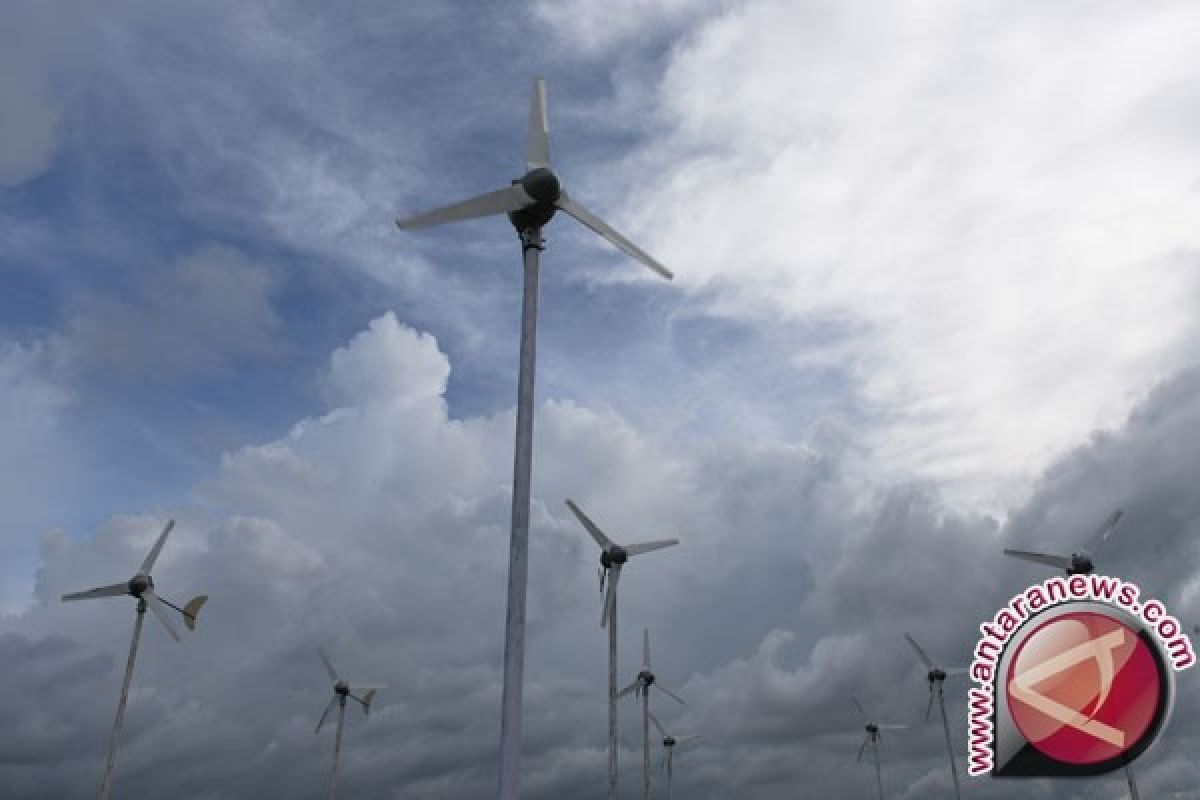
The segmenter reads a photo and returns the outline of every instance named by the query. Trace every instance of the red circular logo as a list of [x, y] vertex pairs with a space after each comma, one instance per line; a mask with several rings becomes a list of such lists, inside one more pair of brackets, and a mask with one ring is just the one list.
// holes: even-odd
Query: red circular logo
[[1122, 621], [1102, 613], [1079, 611], [1059, 615], [1039, 626], [1021, 644], [1009, 666], [1006, 689], [1011, 717], [1025, 740], [1048, 757], [1069, 764], [1094, 764], [1122, 755], [1138, 744], [1155, 720], [1162, 698], [1158, 663], [1145, 641]]

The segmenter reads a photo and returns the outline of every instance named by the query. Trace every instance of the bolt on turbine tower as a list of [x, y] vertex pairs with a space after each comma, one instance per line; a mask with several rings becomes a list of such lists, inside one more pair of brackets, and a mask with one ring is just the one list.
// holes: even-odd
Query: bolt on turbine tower
[[505, 213], [518, 232], [523, 254], [524, 273], [510, 549], [501, 722], [501, 748], [498, 793], [499, 800], [515, 800], [519, 795], [519, 750], [521, 726], [529, 516], [539, 268], [540, 253], [544, 245], [540, 230], [560, 209], [628, 255], [669, 280], [671, 272], [567, 194], [550, 165], [544, 80], [536, 79], [533, 86], [525, 153], [526, 173], [507, 187], [454, 204], [396, 221], [398, 228], [406, 230]]
[[609, 712], [608, 718], [609, 748], [609, 800], [616, 800], [617, 788], [617, 651], [617, 589], [622, 569], [630, 557], [678, 544], [678, 539], [659, 540], [622, 546], [610, 540], [598, 526], [571, 500], [567, 499], [565, 503], [601, 549], [600, 562], [600, 589], [604, 591], [606, 577], [608, 584], [608, 590], [604, 597], [600, 625], [609, 629], [609, 688], [608, 692]]
[[193, 598], [182, 608], [157, 595], [153, 579], [150, 574], [166, 540], [175, 523], [169, 520], [136, 574], [128, 581], [61, 596], [63, 602], [128, 595], [137, 598], [135, 625], [114, 724], [111, 734], [108, 754], [99, 795], [100, 800], [107, 800], [110, 794], [118, 740], [127, 702], [145, 612], [149, 607], [176, 642], [181, 638], [172, 621], [168, 607], [181, 614], [187, 628], [193, 630], [200, 609], [208, 599], [207, 595], [199, 595]]

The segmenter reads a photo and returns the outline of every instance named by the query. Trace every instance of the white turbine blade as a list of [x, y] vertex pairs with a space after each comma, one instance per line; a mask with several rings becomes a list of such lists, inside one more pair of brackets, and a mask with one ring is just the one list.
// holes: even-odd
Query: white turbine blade
[[629, 556], [633, 556], [642, 554], [679, 544], [679, 539], [667, 539], [634, 544], [626, 546], [625, 549]]
[[668, 737], [668, 734], [652, 712], [648, 710], [648, 718], [663, 738]]
[[906, 724], [877, 724], [877, 728], [880, 730], [900, 730], [907, 729], [909, 726]]
[[120, 583], [91, 589], [84, 591], [63, 595], [60, 599], [64, 602], [125, 595], [129, 594], [128, 583]]
[[635, 680], [635, 681], [620, 691], [617, 695], [618, 698], [626, 696], [631, 693], [638, 689], [640, 685], [640, 680]]
[[1070, 557], [1051, 555], [1028, 551], [1008, 549], [1002, 551], [1006, 555], [1036, 563], [1063, 569], [1067, 569], [1071, 565], [1072, 561]]
[[967, 675], [970, 671], [968, 667], [951, 667], [944, 670], [948, 676], [956, 676]]
[[323, 647], [318, 647], [318, 654], [322, 661], [331, 680], [335, 683], [339, 682], [339, 677], [335, 669], [331, 660]]
[[866, 713], [863, 707], [857, 699], [853, 695], [849, 698], [859, 712], [861, 717], [866, 721]]
[[571, 499], [566, 499], [566, 504], [580, 522], [600, 547], [606, 551], [612, 548], [614, 544], [600, 529]]
[[380, 690], [388, 688], [387, 683], [377, 682], [347, 682], [352, 691], [361, 691]]
[[454, 204], [435, 209], [403, 219], [397, 219], [395, 223], [401, 230], [411, 230], [446, 223], [517, 211], [531, 204], [533, 199], [518, 185], [513, 185]]
[[643, 667], [648, 671], [650, 670], [651, 660], [648, 628], [643, 628]]
[[856, 761], [861, 761], [862, 756], [866, 746], [869, 740], [869, 733], [864, 739], [861, 745], [856, 758]]
[[676, 742], [676, 746], [689, 742], [700, 740], [704, 738], [702, 735], [685, 735], [687, 736], [674, 737]]
[[140, 573], [145, 575], [149, 575], [158, 557], [166, 538], [173, 528], [175, 524], [175, 519], [170, 519], [141, 566]]
[[906, 633], [904, 635], [922, 662], [929, 670], [933, 670], [935, 668], [934, 664], [930, 658], [910, 634]]
[[609, 621], [616, 612], [616, 597], [617, 587], [621, 573], [622, 565], [616, 564], [610, 570], [608, 584], [604, 600], [604, 607], [602, 611], [601, 626], [606, 627]]
[[556, 206], [605, 239], [629, 256], [668, 279], [672, 279], [674, 274], [598, 217], [569, 197], [566, 192], [562, 191], [555, 203]]
[[1109, 516], [1092, 537], [1091, 543], [1089, 548], [1093, 555], [1106, 543], [1111, 536], [1123, 514], [1122, 509], [1117, 509]]
[[145, 601], [150, 609], [167, 630], [170, 635], [178, 642], [181, 638], [170, 617], [170, 609], [156, 596], [152, 590], [148, 589], [142, 592], [141, 599]]
[[534, 81], [530, 107], [526, 145], [525, 160], [527, 171], [539, 168], [548, 168], [550, 164], [548, 132], [548, 120], [546, 104], [545, 81], [539, 78]]
[[337, 701], [337, 695], [335, 694], [330, 700], [320, 718], [314, 730], [314, 733], [318, 733], [326, 720], [330, 711], [334, 708], [334, 706]]
[[686, 702], [682, 699], [670, 689], [660, 682], [656, 680], [654, 685], [660, 690], [666, 694], [666, 695], [682, 705], [686, 705]]

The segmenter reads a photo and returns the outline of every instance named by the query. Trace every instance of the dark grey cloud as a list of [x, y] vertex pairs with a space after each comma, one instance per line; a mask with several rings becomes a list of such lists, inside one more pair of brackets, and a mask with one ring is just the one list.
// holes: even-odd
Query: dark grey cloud
[[[641, 626], [651, 628], [657, 672], [689, 701], [687, 708], [655, 705], [669, 727], [707, 737], [677, 758], [677, 790], [687, 796], [773, 798], [805, 790], [829, 798], [854, 798], [870, 788], [871, 769], [852, 760], [862, 736], [851, 693], [878, 716], [914, 725], [887, 740], [884, 751], [888, 791], [912, 798], [949, 791], [940, 731], [920, 722], [927, 696], [921, 669], [901, 636], [907, 630], [947, 664], [967, 659], [978, 622], [1042, 572], [999, 555], [1004, 545], [1066, 541], [1115, 503], [1126, 507], [1125, 533], [1156, 531], [1114, 541], [1111, 572], [1132, 575], [1160, 546], [1175, 563], [1151, 572], [1160, 593], [1184, 618], [1195, 614], [1191, 536], [1198, 514], [1190, 483], [1197, 464], [1187, 435], [1200, 417], [1195, 369], [1157, 387], [1124, 427], [1099, 435], [1058, 460], [1005, 522], [952, 510], [928, 485], [881, 485], [867, 478], [851, 436], [820, 430], [802, 444], [683, 447], [631, 426], [613, 413], [547, 401], [539, 411], [532, 543], [525, 750], [526, 797], [603, 797], [605, 644], [598, 620], [594, 548], [560, 501], [571, 495], [615, 537], [632, 540], [676, 533], [683, 544], [632, 564], [622, 585], [621, 676], [633, 678]], [[433, 342], [383, 316], [332, 358], [324, 377], [334, 409], [299, 423], [282, 439], [228, 454], [219, 473], [197, 493], [202, 504], [174, 511], [181, 521], [155, 573], [163, 593], [179, 601], [201, 590], [212, 594], [198, 631], [177, 644], [148, 619], [118, 769], [120, 786], [153, 785], [180, 797], [309, 796], [324, 790], [331, 741], [310, 733], [330, 688], [313, 650], [324, 643], [344, 673], [389, 682], [370, 719], [350, 714], [346, 732], [345, 790], [366, 797], [473, 798], [491, 791], [495, 779], [512, 415], [451, 420], [442, 400], [448, 364]], [[0, 749], [0, 775], [19, 797], [86, 794], [98, 778], [133, 616], [133, 603], [121, 599], [62, 605], [58, 593], [122, 578], [140, 561], [166, 511], [115, 519], [87, 540], [45, 536], [35, 607], [3, 620], [0, 648], [15, 677], [0, 689], [11, 745]], [[1177, 714], [1160, 747], [1138, 764], [1146, 791], [1185, 791], [1198, 777], [1184, 754], [1197, 739], [1189, 674], [1183, 674]], [[635, 703], [622, 704], [622, 785], [636, 791], [641, 739]], [[1022, 786], [1023, 796], [1040, 798], [1118, 797], [1119, 781]], [[957, 743], [965, 750], [964, 686], [952, 684], [946, 696]], [[1012, 785], [973, 780], [973, 797], [1011, 797]]]

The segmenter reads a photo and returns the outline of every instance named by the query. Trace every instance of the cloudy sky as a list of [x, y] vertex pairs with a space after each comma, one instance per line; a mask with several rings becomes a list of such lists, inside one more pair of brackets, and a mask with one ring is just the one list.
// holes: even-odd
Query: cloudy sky
[[[518, 242], [503, 218], [401, 234], [391, 218], [502, 186], [519, 174], [531, 77], [547, 78], [553, 158], [568, 190], [676, 271], [667, 284], [564, 218], [549, 225], [543, 271], [531, 545], [523, 784], [525, 798], [604, 797], [606, 667], [594, 547], [562, 502], [571, 496], [619, 541], [678, 535], [681, 546], [634, 561], [621, 585], [621, 676], [633, 679], [641, 627], [652, 630], [657, 671], [689, 704], [655, 706], [669, 728], [706, 737], [676, 759], [676, 796], [855, 799], [873, 792], [873, 770], [853, 760], [863, 734], [850, 694], [883, 719], [913, 724], [882, 748], [889, 798], [951, 797], [940, 730], [920, 723], [927, 695], [921, 669], [901, 636], [907, 630], [947, 664], [967, 660], [976, 626], [1012, 594], [1049, 572], [999, 556], [1005, 545], [1069, 552], [1116, 506], [1127, 513], [1099, 568], [1140, 582], [1186, 621], [1200, 621], [1200, 225], [1200, 12], [1192, 2], [652, 2], [160, 3], [15, 0], [0, 9], [0, 657], [0, 782], [6, 798], [88, 797], [98, 784], [134, 613], [131, 599], [62, 605], [60, 594], [127, 578], [169, 516], [179, 520], [154, 576], [169, 599], [211, 594], [198, 631], [177, 644], [147, 621], [117, 767], [116, 794], [203, 800], [324, 796], [333, 735], [311, 733], [330, 689], [314, 649], [323, 643], [344, 673], [389, 682], [369, 720], [348, 715], [341, 783], [348, 798], [486, 798], [496, 778], [520, 285]], [[1185, 672], [1170, 728], [1136, 767], [1144, 796], [1200, 798], [1200, 686]], [[1116, 778], [1067, 783], [967, 781], [970, 798], [1123, 798]], [[632, 702], [621, 710], [622, 793], [639, 791], [640, 728]], [[957, 745], [965, 753], [964, 685], [946, 688]]]

